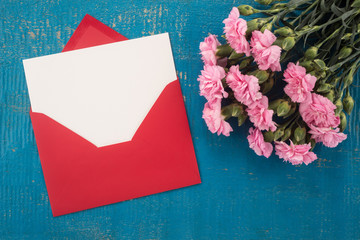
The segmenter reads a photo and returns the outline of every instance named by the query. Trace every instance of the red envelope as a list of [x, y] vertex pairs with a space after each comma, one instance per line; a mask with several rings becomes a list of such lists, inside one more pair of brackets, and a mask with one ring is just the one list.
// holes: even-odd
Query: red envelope
[[[54, 216], [57, 216], [109, 204], [157, 193], [201, 183], [179, 81], [177, 80], [167, 85], [148, 113], [131, 141], [102, 147], [97, 147], [69, 129], [43, 114], [30, 111], [31, 118], [52, 210]], [[125, 40], [126, 38], [87, 14], [86, 15], [63, 50], [67, 51]]]

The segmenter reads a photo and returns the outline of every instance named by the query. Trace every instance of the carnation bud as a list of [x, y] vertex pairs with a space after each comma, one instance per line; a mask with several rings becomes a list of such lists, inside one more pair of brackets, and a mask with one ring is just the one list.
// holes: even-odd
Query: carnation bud
[[296, 141], [299, 142], [303, 140], [304, 138], [305, 140], [306, 132], [306, 128], [304, 127], [297, 127], [294, 132], [294, 136]]
[[318, 48], [313, 46], [314, 47], [309, 47], [306, 51], [304, 56], [305, 56], [306, 59], [313, 60], [318, 54]]
[[316, 144], [316, 141], [313, 139], [310, 140], [311, 147], [310, 151], [311, 151], [315, 148]]
[[309, 72], [313, 70], [312, 61], [304, 61], [299, 64], [304, 67], [305, 67], [307, 72]]
[[244, 111], [243, 113], [238, 116], [238, 126], [241, 126], [246, 120], [248, 116], [246, 112]]
[[274, 141], [274, 132], [270, 131], [267, 131], [263, 133], [264, 139], [266, 142], [270, 142]]
[[289, 139], [291, 135], [292, 131], [291, 132], [291, 128], [287, 128], [286, 130], [285, 128], [284, 134], [281, 139], [281, 141], [285, 141]]
[[245, 55], [242, 53], [237, 53], [236, 51], [232, 51], [228, 59], [231, 60], [238, 60], [242, 57]]
[[270, 102], [268, 108], [275, 111], [279, 105], [281, 103], [286, 100], [281, 99], [277, 99], [275, 100]]
[[330, 91], [332, 88], [333, 90], [333, 85], [326, 83], [321, 83], [316, 90], [319, 93], [326, 93]]
[[354, 105], [354, 100], [350, 95], [348, 92], [347, 93], [343, 99], [343, 107], [347, 114], [348, 113], [350, 115], [353, 109]]
[[350, 47], [345, 46], [345, 47], [342, 48], [339, 53], [339, 57], [337, 58], [342, 59], [346, 58], [352, 53], [353, 49]]
[[334, 94], [335, 96], [334, 90], [330, 90], [326, 95], [325, 93], [325, 97], [328, 98], [332, 103], [334, 100], [334, 96], [335, 98]]
[[[340, 39], [344, 40], [348, 40], [352, 37], [352, 33], [348, 33], [344, 34], [344, 36]], [[359, 31], [359, 24], [358, 26], [358, 33]]]
[[264, 95], [265, 94], [271, 90], [274, 84], [274, 78], [272, 77], [271, 76], [268, 80], [261, 84], [261, 91]]
[[247, 59], [242, 60], [240, 64], [239, 63], [239, 68], [240, 70], [245, 68], [246, 67], [250, 64], [252, 60], [249, 58], [245, 58]]
[[335, 110], [335, 114], [337, 115], [341, 114], [340, 113], [343, 109], [343, 105], [341, 99], [342, 98], [338, 98], [335, 102], [336, 109]]
[[245, 33], [249, 34], [255, 30], [258, 30], [259, 29], [259, 25], [257, 21], [257, 19], [253, 19], [253, 20], [247, 22], [247, 32]]
[[264, 24], [260, 31], [263, 32], [267, 29], [267, 30], [271, 31], [272, 30], [272, 26], [274, 26], [270, 23], [265, 23], [267, 24]]
[[243, 105], [237, 103], [233, 103], [233, 104], [228, 105], [224, 107], [222, 107], [221, 113], [225, 118], [225, 120], [229, 119], [231, 117], [237, 117], [244, 114], [245, 113], [246, 115], [246, 112], [244, 110]]
[[268, 5], [274, 2], [276, 0], [254, 0], [257, 2], [263, 5]]
[[290, 36], [294, 34], [294, 31], [290, 28], [286, 26], [287, 27], [282, 27], [274, 31], [274, 33], [279, 35], [282, 36], [286, 37]]
[[256, 76], [257, 80], [258, 78], [258, 83], [261, 84], [265, 82], [269, 77], [270, 74], [267, 71], [263, 70], [257, 70], [253, 72], [252, 75]]
[[336, 78], [333, 78], [330, 82], [331, 85], [336, 86], [340, 80], [342, 78], [338, 77], [334, 77]]
[[267, 20], [261, 18], [257, 18], [247, 22], [247, 30], [246, 34], [248, 35], [255, 30], [259, 30], [263, 25], [267, 23]]
[[317, 67], [322, 70], [326, 70], [328, 69], [324, 61], [320, 59], [315, 59], [314, 61]]
[[283, 48], [286, 52], [287, 51], [293, 48], [296, 42], [294, 37], [287, 37], [283, 40], [282, 44], [281, 48], [282, 46], [282, 50]]
[[256, 9], [255, 10], [252, 6], [246, 5], [240, 5], [238, 8], [239, 11], [241, 15], [246, 16], [248, 16], [252, 14], [257, 13], [260, 11]]
[[229, 45], [230, 44], [223, 44], [225, 45], [221, 45], [217, 47], [216, 56], [221, 57], [219, 58], [228, 57], [230, 55], [233, 50]]
[[285, 118], [286, 118], [290, 116], [295, 113], [297, 106], [295, 103], [291, 103], [291, 108], [289, 112], [284, 116], [282, 117]]
[[281, 47], [284, 40], [284, 37], [278, 37], [273, 44], [274, 45]]
[[274, 141], [276, 141], [281, 137], [284, 135], [284, 130], [282, 128], [278, 128], [274, 133]]
[[289, 113], [289, 112], [291, 108], [291, 107], [287, 101], [282, 101], [284, 102], [281, 102], [278, 106], [276, 111], [278, 116], [280, 116], [278, 117], [284, 116]]
[[344, 80], [344, 88], [346, 88], [351, 85], [353, 81], [353, 77], [352, 73], [351, 73], [347, 75]]
[[360, 0], [354, 0], [354, 1], [351, 6], [353, 8], [359, 8], [360, 6]]
[[340, 115], [340, 123], [339, 127], [341, 132], [342, 132], [346, 129], [347, 125], [347, 121], [346, 116], [344, 112], [341, 112]]

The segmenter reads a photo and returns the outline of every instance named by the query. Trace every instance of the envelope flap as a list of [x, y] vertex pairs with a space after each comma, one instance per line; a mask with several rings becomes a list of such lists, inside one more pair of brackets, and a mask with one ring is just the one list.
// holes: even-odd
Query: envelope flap
[[166, 85], [177, 79], [174, 64], [169, 37], [167, 33], [148, 37], [114, 43], [62, 53], [47, 56], [24, 60], [24, 66], [31, 104], [33, 112], [43, 113], [99, 147], [115, 144], [131, 140], [139, 126]]

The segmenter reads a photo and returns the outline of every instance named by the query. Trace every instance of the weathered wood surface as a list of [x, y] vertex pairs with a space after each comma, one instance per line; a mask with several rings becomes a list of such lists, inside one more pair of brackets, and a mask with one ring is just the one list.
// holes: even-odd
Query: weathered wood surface
[[[112, 1], [66, 0], [1, 0], [0, 8], [0, 239], [271, 239], [360, 239], [360, 138], [359, 122], [360, 116], [360, 104], [356, 105], [347, 130], [348, 140], [335, 149], [316, 147], [320, 160], [308, 166], [295, 167], [281, 162], [276, 156], [269, 159], [257, 157], [248, 147], [245, 128], [238, 129], [230, 138], [213, 135], [207, 130], [201, 116], [204, 99], [198, 96], [197, 76], [202, 66], [198, 52], [198, 44], [209, 32], [221, 35], [222, 23], [233, 5], [250, 3], [254, 1], [188, 0], [157, 1], [153, 0]], [[135, 38], [155, 33], [170, 32], [176, 65], [181, 83], [203, 183], [199, 185], [55, 218], [52, 217], [29, 115], [30, 106], [21, 59], [60, 52], [83, 17], [87, 12], [129, 38]], [[352, 93], [359, 102], [360, 95], [359, 78], [357, 75]], [[139, 68], [144, 64], [139, 56]]]

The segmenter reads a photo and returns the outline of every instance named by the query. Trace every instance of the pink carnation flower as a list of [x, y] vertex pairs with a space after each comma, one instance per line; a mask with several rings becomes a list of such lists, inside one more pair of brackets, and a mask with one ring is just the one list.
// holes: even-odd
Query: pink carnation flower
[[286, 94], [290, 97], [293, 102], [299, 102], [299, 103], [303, 102], [313, 89], [315, 85], [316, 79], [317, 81], [316, 77], [309, 74], [306, 74], [306, 69], [298, 64], [297, 62], [296, 66], [294, 63], [289, 63], [284, 73], [284, 80], [288, 83], [285, 87], [284, 90]]
[[226, 38], [230, 46], [238, 53], [244, 53], [247, 55], [245, 56], [250, 56], [250, 47], [248, 42], [245, 37], [247, 29], [247, 24], [245, 20], [240, 18], [239, 19], [240, 15], [238, 8], [234, 7], [230, 13], [228, 18], [223, 21], [224, 25], [225, 23], [224, 31]]
[[239, 66], [237, 65], [230, 68], [226, 78], [226, 81], [230, 88], [233, 90], [235, 98], [240, 102], [247, 106], [251, 104], [255, 101], [260, 99], [262, 95], [259, 91], [260, 91], [260, 87], [258, 81], [258, 80], [255, 76], [247, 75], [243, 75], [239, 70]]
[[284, 142], [275, 141], [275, 154], [286, 161], [290, 162], [294, 165], [298, 165], [303, 163], [307, 165], [317, 159], [317, 158], [316, 154], [310, 151], [311, 147], [311, 143], [299, 145], [294, 145], [292, 141], [290, 139], [290, 145], [289, 145]]
[[252, 128], [249, 129], [249, 134], [247, 138], [249, 143], [249, 147], [254, 150], [257, 155], [262, 156], [262, 155], [266, 157], [267, 158], [270, 156], [273, 150], [273, 148], [272, 144], [264, 141], [264, 139], [263, 135], [259, 129], [257, 128], [254, 129]]
[[263, 33], [257, 30], [252, 32], [251, 43], [252, 51], [254, 59], [258, 65], [260, 70], [266, 70], [270, 68], [273, 71], [281, 71], [280, 60], [281, 52], [281, 48], [275, 45], [271, 45], [276, 41], [276, 36], [270, 31], [266, 29]]
[[217, 65], [217, 59], [216, 54], [217, 48], [220, 44], [218, 40], [217, 39], [216, 35], [210, 35], [204, 39], [204, 42], [201, 42], [200, 45], [200, 49], [202, 57], [201, 59], [202, 59], [205, 65]]
[[261, 130], [268, 130], [275, 131], [276, 129], [275, 123], [272, 121], [273, 111], [268, 109], [268, 98], [265, 96], [260, 97], [262, 98], [249, 105], [246, 110], [248, 114], [250, 120], [254, 125], [256, 127], [260, 129]]
[[322, 96], [315, 93], [311, 93], [305, 100], [306, 101], [301, 102], [299, 107], [299, 111], [303, 119], [307, 124], [308, 126], [313, 125], [317, 127], [329, 128], [330, 127], [337, 127], [340, 123], [340, 117], [336, 116], [334, 111], [337, 107], [327, 98]]
[[217, 98], [219, 99], [223, 98], [224, 95], [225, 99], [228, 95], [229, 94], [225, 91], [221, 81], [225, 76], [225, 71], [222, 67], [218, 66], [205, 65], [203, 71], [202, 69], [201, 74], [197, 80], [201, 83], [199, 84], [200, 90], [200, 95], [205, 97], [209, 102], [212, 101]]
[[212, 102], [211, 103], [207, 102], [204, 107], [203, 114], [203, 116], [202, 116], [205, 121], [207, 125], [209, 130], [213, 133], [217, 133], [218, 135], [222, 134], [228, 137], [233, 130], [228, 122], [225, 121], [223, 116], [221, 114], [221, 99], [217, 99]]
[[339, 132], [339, 128], [334, 129], [330, 127], [331, 128], [324, 128], [316, 127], [312, 125], [310, 125], [310, 129], [309, 133], [312, 134], [312, 138], [317, 142], [321, 142], [326, 146], [332, 148], [336, 147], [336, 146], [347, 138], [347, 135], [341, 132]]

